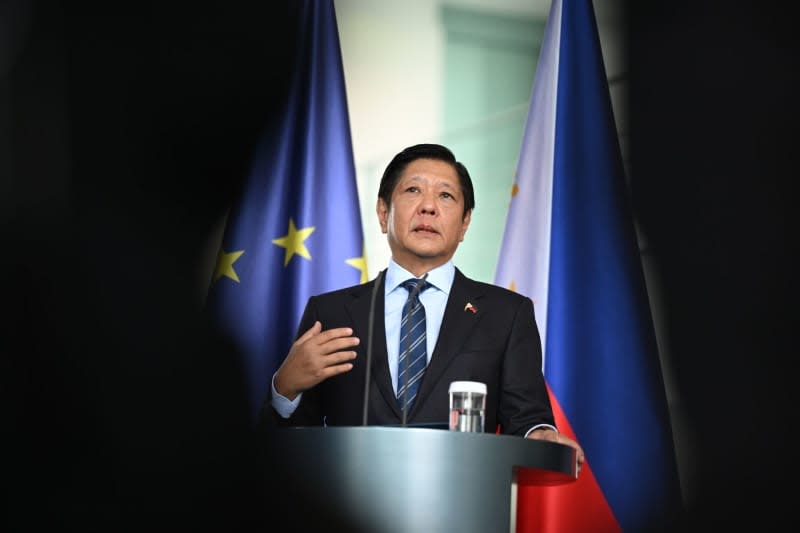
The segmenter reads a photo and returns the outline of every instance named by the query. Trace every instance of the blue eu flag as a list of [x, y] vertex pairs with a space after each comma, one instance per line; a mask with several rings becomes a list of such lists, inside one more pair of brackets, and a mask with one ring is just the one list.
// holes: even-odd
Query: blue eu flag
[[312, 295], [366, 281], [367, 273], [350, 135], [340, 48], [333, 2], [307, 0], [294, 3], [298, 16], [295, 69], [287, 102], [282, 113], [261, 139], [239, 201], [230, 211], [209, 295], [209, 303], [215, 322], [235, 345], [242, 359], [241, 366], [246, 375], [251, 408], [254, 416], [262, 405], [275, 372], [290, 348], [306, 301]]

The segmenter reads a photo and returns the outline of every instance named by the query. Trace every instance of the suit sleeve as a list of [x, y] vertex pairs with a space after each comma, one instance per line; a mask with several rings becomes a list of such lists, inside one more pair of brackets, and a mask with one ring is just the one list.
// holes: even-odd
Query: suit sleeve
[[498, 408], [498, 419], [505, 434], [523, 435], [536, 424], [548, 424], [555, 425], [551, 406], [542, 371], [542, 351], [539, 333], [535, 321], [532, 301], [527, 297], [521, 299], [514, 315], [501, 371], [501, 393]]

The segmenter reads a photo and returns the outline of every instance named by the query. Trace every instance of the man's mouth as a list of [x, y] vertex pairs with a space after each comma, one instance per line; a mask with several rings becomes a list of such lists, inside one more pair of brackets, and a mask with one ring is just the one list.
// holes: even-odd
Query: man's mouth
[[413, 231], [416, 232], [423, 233], [438, 234], [438, 230], [437, 232], [432, 226], [427, 225], [422, 225], [415, 227]]

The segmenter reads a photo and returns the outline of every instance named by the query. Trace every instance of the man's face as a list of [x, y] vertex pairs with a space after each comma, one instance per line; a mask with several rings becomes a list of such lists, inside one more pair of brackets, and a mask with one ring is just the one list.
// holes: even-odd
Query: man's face
[[390, 209], [380, 197], [377, 206], [377, 212], [382, 231], [386, 233], [393, 257], [397, 263], [413, 273], [419, 275], [448, 261], [454, 254], [458, 245], [463, 239], [471, 219], [471, 210], [463, 218], [464, 200], [457, 173], [454, 167], [443, 161], [428, 159], [418, 159], [408, 164], [398, 180], [392, 193]]

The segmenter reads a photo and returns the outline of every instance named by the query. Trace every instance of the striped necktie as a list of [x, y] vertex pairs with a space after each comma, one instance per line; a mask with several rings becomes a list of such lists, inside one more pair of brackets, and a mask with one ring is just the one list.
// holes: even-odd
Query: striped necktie
[[[427, 363], [426, 346], [426, 326], [425, 309], [418, 297], [420, 293], [431, 285], [420, 279], [411, 278], [401, 284], [409, 293], [409, 298], [404, 306], [401, 324], [399, 357], [398, 364], [398, 376], [397, 397], [399, 406], [402, 412], [407, 401], [406, 413], [410, 412], [417, 394]], [[418, 291], [414, 294], [416, 287], [422, 284]]]

